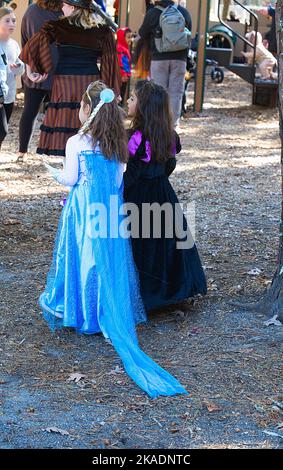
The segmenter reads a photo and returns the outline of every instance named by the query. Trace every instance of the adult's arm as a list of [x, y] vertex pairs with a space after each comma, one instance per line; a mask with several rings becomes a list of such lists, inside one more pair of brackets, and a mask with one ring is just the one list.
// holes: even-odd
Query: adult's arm
[[153, 9], [148, 10], [144, 18], [144, 20], [140, 28], [138, 34], [139, 32], [140, 37], [146, 40], [150, 39], [151, 36], [157, 27], [159, 23], [159, 11], [155, 8], [151, 8]]
[[55, 25], [56, 21], [50, 21], [45, 23], [39, 32], [37, 33], [25, 44], [19, 57], [25, 64], [29, 65], [32, 72], [36, 72], [42, 74], [49, 73], [53, 70], [53, 65], [51, 51], [50, 46], [55, 40]]
[[192, 28], [192, 21], [191, 16], [188, 10], [185, 8], [178, 6], [180, 7], [178, 7], [180, 11], [184, 17], [185, 18], [186, 26], [191, 32]]

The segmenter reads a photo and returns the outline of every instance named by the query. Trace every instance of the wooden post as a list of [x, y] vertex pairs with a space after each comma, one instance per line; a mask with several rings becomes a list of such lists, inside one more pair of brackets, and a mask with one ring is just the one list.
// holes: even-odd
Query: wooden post
[[192, 37], [194, 37], [197, 31], [198, 23], [197, 25], [198, 19], [198, 11], [199, 7], [198, 3], [200, 3], [196, 0], [187, 0], [186, 5], [186, 7], [190, 14], [192, 18]]
[[198, 34], [197, 64], [196, 70], [195, 83], [194, 112], [201, 112], [203, 107], [204, 90], [205, 80], [205, 69], [206, 51], [207, 33], [209, 16], [210, 6], [210, 0], [199, 0], [198, 26], [197, 30]]
[[136, 33], [141, 25], [145, 14], [145, 4], [144, 0], [120, 0], [120, 18], [119, 16], [120, 23], [120, 27], [124, 27], [126, 26], [130, 27], [132, 31]]
[[129, 17], [129, 13], [130, 1], [128, 0], [120, 0], [119, 23], [119, 27], [122, 28], [128, 26]]

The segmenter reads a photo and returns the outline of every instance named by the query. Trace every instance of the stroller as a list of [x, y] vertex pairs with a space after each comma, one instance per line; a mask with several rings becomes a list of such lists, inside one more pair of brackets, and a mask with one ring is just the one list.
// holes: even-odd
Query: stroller
[[[197, 61], [197, 35], [192, 41], [191, 49], [189, 49], [187, 59], [187, 71], [185, 77], [185, 84], [183, 97], [182, 104], [182, 111], [181, 113], [183, 117], [187, 113], [186, 104], [186, 94], [189, 83], [190, 80], [195, 77], [196, 73]], [[222, 83], [224, 79], [224, 75], [223, 68], [219, 67], [218, 62], [214, 60], [206, 59], [205, 64], [205, 69], [209, 68], [209, 74], [212, 81], [218, 84]]]

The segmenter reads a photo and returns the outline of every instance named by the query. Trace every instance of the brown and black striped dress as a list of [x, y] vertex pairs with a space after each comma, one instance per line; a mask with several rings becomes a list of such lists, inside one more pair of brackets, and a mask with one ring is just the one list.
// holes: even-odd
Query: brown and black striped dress
[[80, 127], [79, 112], [81, 98], [90, 82], [100, 79], [118, 94], [120, 93], [120, 76], [116, 53], [116, 48], [113, 34], [107, 26], [100, 25], [91, 29], [85, 29], [69, 24], [67, 17], [56, 21], [50, 21], [44, 24], [40, 31], [31, 38], [24, 47], [20, 56], [21, 60], [30, 66], [33, 72], [48, 73], [52, 71], [52, 61], [50, 45], [55, 42], [60, 56], [55, 71], [51, 97], [41, 129], [39, 145], [37, 150], [38, 154], [65, 156], [65, 146], [68, 138], [77, 133]]

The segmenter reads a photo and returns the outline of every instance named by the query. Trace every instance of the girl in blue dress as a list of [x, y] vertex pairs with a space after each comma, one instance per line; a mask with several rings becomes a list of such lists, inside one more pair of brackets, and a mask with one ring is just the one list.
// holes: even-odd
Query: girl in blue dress
[[130, 242], [123, 230], [124, 216], [121, 209], [123, 202], [123, 177], [124, 165], [128, 158], [127, 139], [120, 111], [114, 97], [114, 93], [99, 81], [90, 84], [81, 101], [80, 120], [83, 125], [78, 134], [70, 138], [67, 143], [65, 168], [62, 172], [47, 165], [48, 169], [59, 183], [72, 187], [60, 220], [52, 263], [44, 293], [40, 297], [39, 303], [51, 327], [71, 327], [82, 333], [89, 334], [101, 332], [108, 338], [119, 355], [129, 376], [152, 398], [162, 395], [173, 395], [179, 393], [187, 393], [183, 386], [173, 377], [158, 365], [139, 348], [135, 325], [146, 320], [146, 315], [139, 291], [138, 277], [132, 255]]

